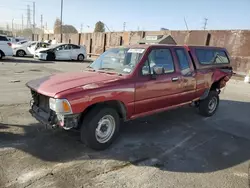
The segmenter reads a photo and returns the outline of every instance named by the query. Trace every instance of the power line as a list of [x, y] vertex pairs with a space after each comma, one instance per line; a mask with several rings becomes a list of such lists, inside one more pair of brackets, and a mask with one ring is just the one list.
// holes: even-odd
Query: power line
[[203, 29], [206, 30], [207, 23], [208, 19], [206, 18], [204, 18], [204, 24]]
[[188, 25], [186, 21], [185, 16], [184, 19], [185, 25], [187, 30], [189, 30], [188, 27]]

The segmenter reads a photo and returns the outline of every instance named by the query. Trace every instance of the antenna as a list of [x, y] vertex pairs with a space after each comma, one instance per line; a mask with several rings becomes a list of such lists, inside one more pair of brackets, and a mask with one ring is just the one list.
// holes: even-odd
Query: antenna
[[189, 30], [188, 27], [188, 25], [184, 16], [184, 20], [187, 31]]
[[203, 29], [206, 30], [207, 23], [208, 19], [206, 18], [204, 18], [204, 24]]

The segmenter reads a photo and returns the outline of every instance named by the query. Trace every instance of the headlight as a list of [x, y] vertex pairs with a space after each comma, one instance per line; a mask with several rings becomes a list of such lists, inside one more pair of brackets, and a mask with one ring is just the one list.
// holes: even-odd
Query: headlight
[[49, 105], [51, 110], [55, 111], [56, 113], [65, 114], [72, 114], [72, 111], [70, 103], [69, 104], [68, 100], [64, 99], [58, 99], [50, 98], [49, 101]]

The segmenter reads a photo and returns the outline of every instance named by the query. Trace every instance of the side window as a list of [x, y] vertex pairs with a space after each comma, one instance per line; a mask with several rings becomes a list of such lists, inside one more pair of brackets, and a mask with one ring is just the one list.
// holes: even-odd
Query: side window
[[72, 45], [72, 49], [80, 49], [80, 47], [76, 45]]
[[229, 60], [225, 52], [221, 50], [204, 49], [197, 49], [196, 52], [197, 57], [200, 64], [206, 65], [213, 64], [225, 63], [229, 63]]
[[56, 49], [56, 51], [64, 50], [65, 49], [65, 45], [61, 45], [62, 46], [58, 46]]
[[188, 74], [190, 71], [190, 66], [187, 55], [184, 49], [176, 49], [175, 51], [177, 56], [180, 67], [181, 73], [184, 75]]
[[8, 39], [4, 36], [0, 36], [0, 41], [8, 41]]
[[153, 49], [148, 56], [148, 60], [145, 63], [142, 69], [142, 75], [154, 74], [153, 73], [153, 68], [154, 66], [161, 67], [164, 69], [164, 73], [166, 74], [168, 73], [172, 73], [175, 71], [174, 68], [174, 64], [173, 59], [171, 53], [169, 49]]
[[229, 60], [225, 52], [223, 51], [215, 51], [215, 63], [217, 64], [224, 63], [222, 64], [226, 63], [229, 63]]

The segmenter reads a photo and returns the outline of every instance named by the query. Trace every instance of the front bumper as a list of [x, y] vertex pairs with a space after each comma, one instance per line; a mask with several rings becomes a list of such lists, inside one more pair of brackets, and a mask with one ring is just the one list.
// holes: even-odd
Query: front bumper
[[42, 60], [46, 60], [47, 56], [47, 54], [45, 53], [35, 53], [34, 58], [37, 59]]
[[67, 130], [73, 128], [77, 128], [80, 116], [79, 114], [64, 115], [56, 114], [54, 111], [50, 110], [50, 112], [46, 112], [40, 108], [34, 105], [33, 105], [31, 109], [29, 111], [32, 116], [38, 121], [42, 124], [46, 126], [46, 129], [48, 126], [54, 128], [59, 127], [63, 128]]
[[34, 105], [33, 105], [31, 109], [29, 111], [32, 116], [38, 121], [47, 127], [48, 126], [50, 126], [55, 127], [57, 123], [56, 118], [54, 117], [56, 117], [54, 113], [52, 111], [50, 112], [49, 113], [44, 111], [40, 108]]

